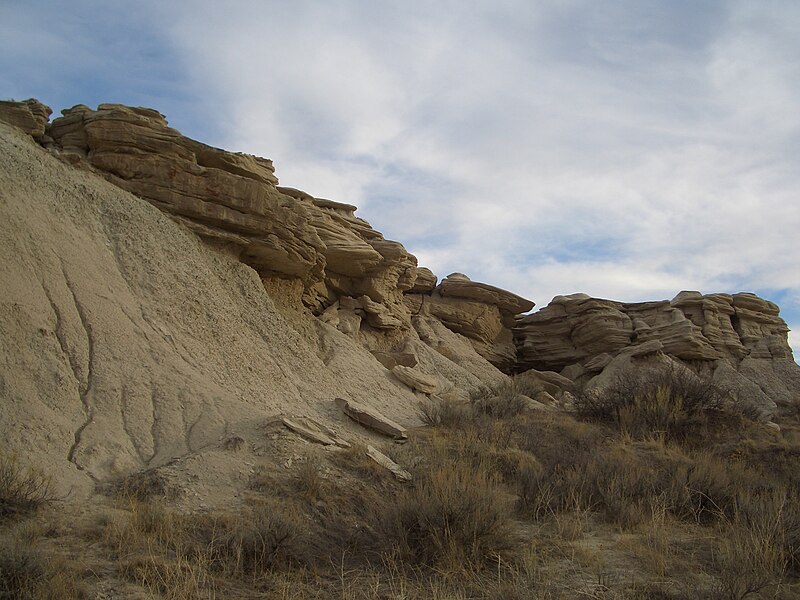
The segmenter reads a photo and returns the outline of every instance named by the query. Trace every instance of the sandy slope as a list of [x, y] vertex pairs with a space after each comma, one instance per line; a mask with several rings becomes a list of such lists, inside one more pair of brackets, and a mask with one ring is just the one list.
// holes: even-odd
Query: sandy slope
[[[22, 134], [0, 123], [0, 325], [3, 329], [0, 356], [0, 435], [7, 446], [52, 471], [61, 485], [89, 489], [90, 479], [102, 479], [215, 445], [227, 434], [245, 432], [279, 413], [299, 413], [317, 417], [331, 424], [352, 428], [331, 401], [338, 395], [369, 403], [401, 423], [413, 425], [417, 398], [364, 349], [333, 328], [297, 311], [278, 310], [254, 270], [208, 245], [154, 207], [92, 174], [61, 163]], [[446, 362], [453, 379], [475, 377], [424, 346], [422, 361]], [[472, 361], [491, 375], [494, 368]]]

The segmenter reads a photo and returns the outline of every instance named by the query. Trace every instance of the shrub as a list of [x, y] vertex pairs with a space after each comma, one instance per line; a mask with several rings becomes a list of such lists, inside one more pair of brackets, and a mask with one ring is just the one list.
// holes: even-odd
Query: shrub
[[429, 399], [422, 401], [418, 404], [418, 412], [423, 422], [428, 425], [436, 427], [461, 428], [465, 427], [474, 417], [471, 406], [465, 403], [443, 398], [438, 396], [431, 396]]
[[0, 540], [0, 600], [10, 600], [34, 598], [44, 600], [66, 600], [81, 599], [86, 597], [85, 591], [79, 584], [70, 566], [57, 557], [52, 556], [36, 547], [17, 539]]
[[48, 577], [46, 562], [40, 554], [26, 547], [16, 544], [9, 544], [3, 543], [0, 547], [0, 599], [10, 599], [30, 597], [34, 594], [36, 589]]
[[51, 479], [35, 469], [22, 467], [14, 454], [0, 453], [0, 519], [19, 514], [30, 513], [52, 499], [50, 491]]
[[503, 419], [516, 416], [523, 412], [528, 406], [528, 394], [535, 394], [537, 390], [528, 383], [516, 378], [510, 378], [497, 385], [490, 387], [482, 387], [470, 393], [470, 398], [474, 411], [478, 414], [484, 414], [494, 418]]
[[197, 514], [174, 517], [174, 537], [162, 540], [162, 548], [189, 559], [200, 557], [207, 561], [209, 569], [227, 574], [257, 577], [275, 567], [302, 561], [303, 536], [298, 521], [276, 503], [262, 503], [241, 514]]
[[748, 522], [738, 516], [724, 525], [713, 556], [713, 563], [718, 586], [718, 596], [727, 600], [739, 600], [781, 583], [786, 569], [786, 557], [780, 545], [780, 519], [778, 514], [769, 511]]
[[692, 430], [709, 412], [718, 411], [722, 408], [725, 397], [721, 391], [707, 379], [703, 379], [684, 368], [666, 368], [624, 372], [603, 389], [579, 392], [574, 399], [577, 414], [584, 419], [611, 423], [620, 431], [639, 438], [659, 433], [669, 439], [684, 438], [690, 435]]
[[412, 488], [404, 490], [388, 507], [377, 525], [385, 536], [388, 544], [395, 546], [402, 558], [415, 564], [434, 566], [481, 565], [485, 563], [497, 564], [498, 557], [516, 549], [517, 541], [514, 531], [509, 499], [501, 490], [498, 484], [484, 468], [475, 469], [471, 465], [456, 462], [448, 466], [444, 465], [417, 478]]

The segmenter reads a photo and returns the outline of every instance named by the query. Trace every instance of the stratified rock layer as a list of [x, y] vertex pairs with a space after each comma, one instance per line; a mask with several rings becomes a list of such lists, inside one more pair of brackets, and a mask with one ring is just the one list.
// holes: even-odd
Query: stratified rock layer
[[27, 100], [19, 102], [13, 101], [0, 101], [0, 120], [18, 128], [37, 139], [41, 139], [45, 132], [45, 129], [52, 111], [49, 107], [32, 98]]
[[705, 372], [739, 399], [745, 399], [768, 409], [777, 405], [788, 405], [800, 401], [800, 368], [794, 361], [787, 337], [788, 327], [780, 317], [778, 306], [751, 293], [702, 295], [698, 292], [683, 291], [670, 301], [623, 303], [589, 297], [583, 294], [556, 297], [548, 306], [536, 313], [518, 319], [514, 332], [519, 354], [518, 368], [557, 371], [577, 381], [587, 382], [599, 374], [619, 368], [621, 353], [630, 358], [658, 353], [694, 366], [695, 371]]
[[487, 284], [472, 281], [464, 274], [454, 273], [445, 278], [439, 285], [427, 293], [414, 293], [419, 287], [411, 290], [406, 296], [406, 305], [413, 314], [433, 317], [445, 325], [448, 329], [469, 339], [476, 351], [500, 369], [509, 372], [513, 370], [516, 363], [516, 351], [511, 330], [515, 322], [515, 315], [531, 310], [535, 303], [514, 294]]
[[386, 240], [365, 221], [354, 216], [354, 206], [315, 198], [303, 191], [278, 186], [271, 160], [249, 155], [224, 151], [187, 138], [168, 126], [165, 116], [151, 109], [102, 103], [96, 111], [81, 105], [62, 111], [63, 117], [54, 120], [49, 130], [61, 152], [85, 158], [88, 163], [115, 184], [149, 201], [202, 236], [238, 248], [240, 259], [266, 276], [272, 274], [301, 280], [304, 284], [306, 304], [315, 308], [327, 305], [342, 295], [357, 296], [365, 295], [376, 302], [400, 306], [403, 291], [414, 286], [417, 260], [398, 243]]

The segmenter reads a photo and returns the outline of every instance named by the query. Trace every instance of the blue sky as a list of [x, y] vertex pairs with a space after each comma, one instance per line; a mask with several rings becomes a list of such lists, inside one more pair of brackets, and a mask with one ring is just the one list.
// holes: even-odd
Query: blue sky
[[281, 182], [322, 197], [359, 205], [359, 214], [388, 237], [402, 242], [440, 277], [456, 270], [528, 297], [543, 307], [555, 294], [578, 292], [626, 301], [669, 298], [684, 289], [716, 292], [754, 291], [781, 304], [797, 357], [800, 352], [800, 3], [793, 1], [585, 0], [398, 2], [210, 2], [48, 2], [0, 0], [0, 97], [37, 97], [57, 110], [79, 103], [119, 102], [157, 108], [184, 134], [221, 147], [273, 158]]

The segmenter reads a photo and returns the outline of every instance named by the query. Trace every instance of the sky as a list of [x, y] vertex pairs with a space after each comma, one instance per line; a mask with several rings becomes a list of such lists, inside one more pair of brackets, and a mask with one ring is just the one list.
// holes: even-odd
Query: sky
[[0, 98], [38, 98], [57, 111], [79, 103], [118, 102], [157, 108], [184, 134], [216, 146], [272, 158], [281, 183], [321, 197], [357, 205], [361, 216], [391, 239], [400, 241], [440, 278], [457, 271], [512, 291], [545, 306], [554, 295], [581, 292], [628, 302], [671, 298], [685, 288], [706, 293], [751, 291], [780, 304], [796, 357], [800, 355], [800, 1], [677, 0], [309, 1], [62, 1], [0, 0]]

